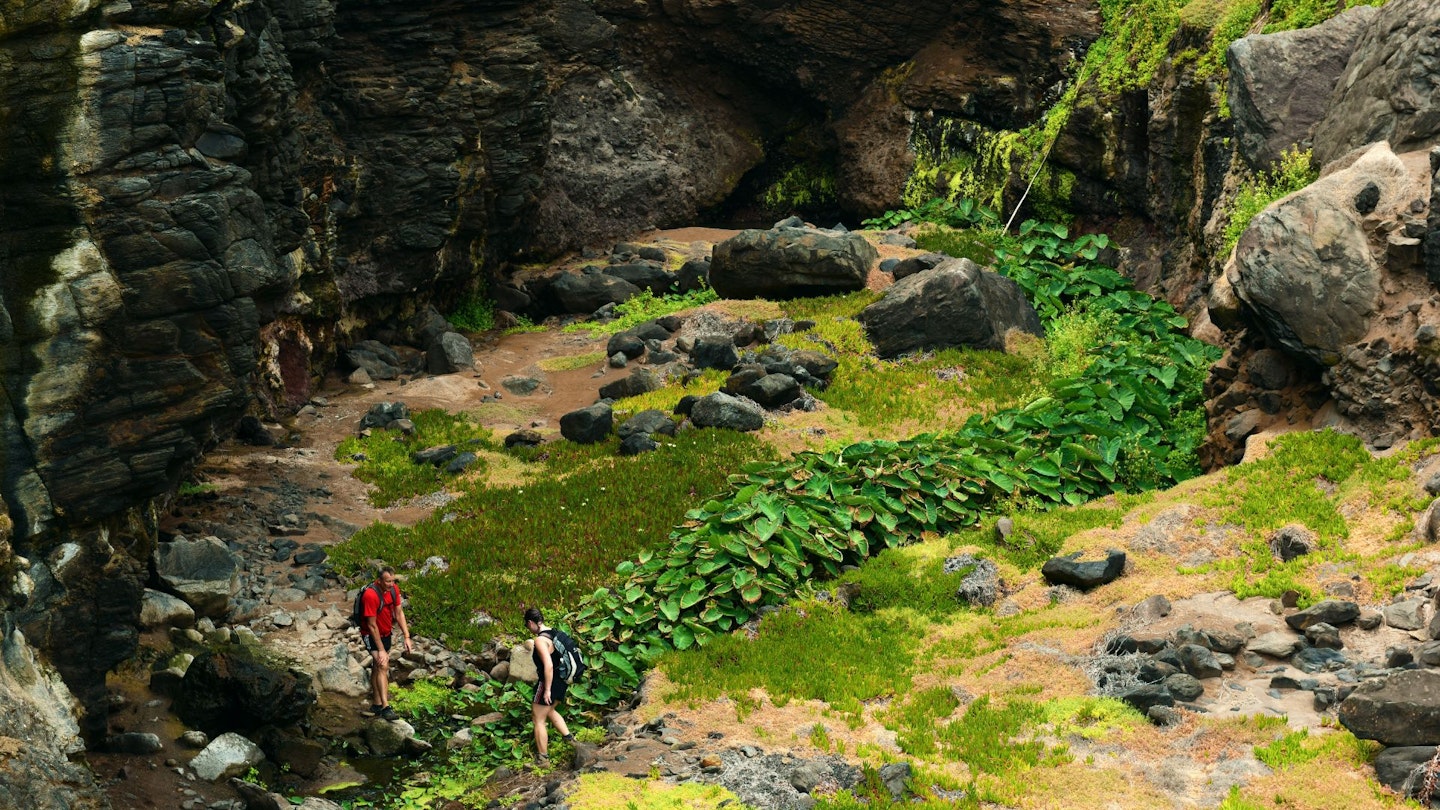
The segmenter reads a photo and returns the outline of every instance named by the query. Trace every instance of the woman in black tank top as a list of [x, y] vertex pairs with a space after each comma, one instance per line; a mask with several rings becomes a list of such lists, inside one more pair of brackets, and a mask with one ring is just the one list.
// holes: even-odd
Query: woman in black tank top
[[555, 726], [566, 741], [573, 743], [574, 739], [558, 709], [565, 695], [567, 685], [556, 673], [553, 659], [554, 647], [554, 632], [543, 623], [543, 615], [537, 608], [528, 608], [523, 616], [528, 630], [536, 635], [531, 655], [539, 677], [536, 688], [532, 712], [538, 765], [545, 766], [549, 765], [547, 721]]

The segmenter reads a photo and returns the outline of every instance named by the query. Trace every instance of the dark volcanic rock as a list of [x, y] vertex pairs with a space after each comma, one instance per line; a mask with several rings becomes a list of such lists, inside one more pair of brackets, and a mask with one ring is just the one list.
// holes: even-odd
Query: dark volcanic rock
[[621, 399], [657, 390], [663, 386], [663, 381], [658, 374], [648, 369], [637, 368], [625, 377], [602, 386], [599, 390], [599, 394], [602, 398], [613, 399]]
[[1225, 56], [1230, 73], [1228, 90], [1239, 152], [1253, 172], [1267, 171], [1280, 159], [1282, 151], [1309, 142], [1317, 124], [1330, 112], [1331, 95], [1355, 47], [1377, 10], [1361, 5], [1311, 28], [1242, 37], [1231, 44]]
[[1327, 599], [1285, 618], [1286, 623], [1295, 631], [1303, 631], [1315, 624], [1324, 623], [1338, 627], [1355, 621], [1359, 615], [1359, 605], [1353, 602], [1339, 600]]
[[958, 347], [1004, 350], [1006, 332], [1013, 328], [1035, 335], [1042, 334], [1038, 316], [1014, 281], [982, 269], [967, 259], [954, 259], [899, 281], [887, 290], [883, 298], [863, 310], [859, 317], [879, 356], [892, 357], [912, 351]]
[[598, 403], [593, 405], [573, 411], [562, 416], [560, 420], [561, 435], [566, 439], [581, 444], [588, 444], [603, 441], [610, 431], [613, 423], [612, 409], [608, 404]]
[[[1423, 778], [1420, 769], [1425, 766], [1435, 757], [1437, 750], [1435, 745], [1403, 746], [1387, 748], [1376, 755], [1373, 763], [1377, 781], [1404, 795], [1412, 795], [1418, 789]], [[1440, 789], [1436, 789], [1429, 798], [1440, 798]]]
[[247, 731], [268, 726], [288, 726], [304, 722], [316, 698], [310, 677], [276, 655], [247, 645], [233, 644], [199, 654], [187, 669], [176, 704], [177, 713], [190, 726], [201, 729], [213, 737], [227, 731]]
[[1339, 706], [1338, 717], [1341, 723], [1358, 738], [1376, 740], [1387, 746], [1440, 745], [1440, 673], [1427, 670], [1409, 670], [1396, 673], [1387, 678], [1362, 682]]
[[869, 268], [879, 257], [875, 249], [859, 234], [840, 235], [813, 229], [784, 227], [766, 231], [748, 230], [715, 246], [710, 271], [710, 284], [722, 297], [783, 299], [853, 291], [863, 288]]
[[1078, 552], [1066, 556], [1050, 558], [1042, 567], [1042, 574], [1050, 584], [1072, 586], [1085, 591], [1110, 582], [1122, 575], [1124, 571], [1126, 556], [1124, 552], [1110, 549], [1105, 560], [1080, 562]]
[[563, 312], [583, 314], [591, 313], [607, 304], [617, 304], [628, 300], [639, 292], [639, 287], [620, 278], [600, 273], [563, 273], [551, 283], [549, 290], [556, 298]]
[[698, 427], [716, 427], [742, 431], [750, 431], [759, 430], [764, 425], [764, 412], [759, 406], [726, 394], [718, 392], [701, 398], [693, 404], [690, 414], [691, 421]]

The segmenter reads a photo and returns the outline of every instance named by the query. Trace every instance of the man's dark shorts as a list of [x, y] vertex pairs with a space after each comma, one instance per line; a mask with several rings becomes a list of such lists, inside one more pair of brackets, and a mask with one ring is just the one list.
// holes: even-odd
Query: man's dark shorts
[[[375, 651], [375, 642], [372, 635], [366, 634], [362, 636], [365, 649], [373, 654]], [[392, 645], [392, 636], [384, 636], [382, 640], [384, 650], [388, 653]]]
[[545, 705], [558, 706], [563, 703], [569, 685], [564, 681], [557, 677], [552, 681], [551, 692], [551, 701], [547, 705], [542, 698], [544, 697], [542, 684], [537, 683], [534, 701], [535, 705]]

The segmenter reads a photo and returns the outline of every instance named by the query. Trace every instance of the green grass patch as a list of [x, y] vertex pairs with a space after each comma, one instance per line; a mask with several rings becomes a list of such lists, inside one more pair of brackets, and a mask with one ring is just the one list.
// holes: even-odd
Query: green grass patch
[[[1207, 504], [1223, 510], [1222, 521], [1240, 528], [1239, 555], [1198, 569], [1231, 572], [1230, 588], [1239, 599], [1254, 596], [1277, 597], [1289, 589], [1299, 593], [1302, 608], [1321, 597], [1312, 580], [1321, 566], [1368, 570], [1367, 577], [1380, 593], [1403, 587], [1409, 569], [1379, 565], [1380, 559], [1398, 553], [1398, 546], [1387, 549], [1371, 559], [1344, 549], [1350, 530], [1343, 506], [1356, 501], [1400, 515], [1419, 510], [1426, 501], [1415, 494], [1409, 469], [1396, 458], [1373, 458], [1356, 437], [1328, 431], [1288, 434], [1277, 439], [1270, 456], [1229, 470], [1226, 485], [1207, 497]], [[1300, 524], [1316, 534], [1318, 549], [1285, 563], [1275, 559], [1267, 541], [1276, 529], [1293, 524]], [[1393, 542], [1402, 539], [1408, 532], [1396, 531], [1387, 538]]]
[[980, 525], [949, 536], [951, 549], [977, 545], [995, 559], [1002, 559], [1023, 570], [1036, 569], [1061, 549], [1066, 539], [1078, 533], [1102, 526], [1118, 528], [1127, 513], [1149, 496], [1142, 495], [1118, 496], [1116, 504], [1088, 504], [1078, 507], [1044, 510], [1030, 509], [1013, 512], [1010, 516], [1013, 524], [1011, 540], [1001, 544], [996, 527], [999, 516], [988, 518]]
[[494, 328], [494, 302], [478, 291], [462, 298], [454, 310], [447, 315], [447, 320], [458, 329], [469, 332], [484, 332]]
[[842, 574], [838, 583], [859, 589], [850, 601], [851, 610], [864, 614], [900, 609], [910, 610], [932, 621], [941, 621], [963, 608], [956, 594], [959, 584], [970, 571], [964, 570], [949, 574], [943, 572], [943, 560], [927, 553], [922, 545], [885, 550], [869, 559], [856, 570]]
[[616, 305], [614, 312], [616, 317], [612, 320], [604, 323], [592, 322], [578, 322], [562, 328], [564, 332], [588, 332], [594, 336], [609, 335], [624, 331], [647, 321], [704, 305], [719, 300], [718, 293], [708, 287], [682, 294], [672, 293], [656, 296], [648, 289], [642, 289], [640, 293], [625, 301]]
[[[692, 503], [723, 488], [729, 472], [748, 462], [771, 457], [773, 451], [754, 437], [729, 431], [698, 430], [665, 440], [661, 450], [631, 458], [617, 457], [615, 442], [586, 446], [563, 442], [514, 454], [536, 466], [543, 477], [521, 487], [490, 487], [479, 484], [411, 530], [377, 522], [332, 551], [331, 560], [346, 574], [362, 571], [368, 558], [381, 558], [393, 562], [442, 555], [451, 562], [450, 572], [408, 580], [404, 587], [412, 597], [411, 621], [427, 635], [449, 634], [453, 644], [462, 639], [483, 640], [502, 630], [520, 633], [519, 611], [533, 604], [561, 616], [585, 595], [614, 580], [615, 563], [664, 544], [667, 533]], [[478, 627], [469, 621], [476, 609], [487, 610], [500, 624]]]
[[839, 364], [830, 386], [814, 395], [831, 407], [844, 411], [861, 425], [871, 429], [908, 423], [919, 424], [930, 430], [959, 427], [971, 413], [1009, 407], [1031, 399], [1047, 380], [1039, 351], [1022, 351], [1011, 354], [991, 351], [947, 349], [895, 360], [879, 360], [856, 315], [880, 296], [869, 290], [841, 296], [797, 300], [784, 303], [788, 318], [815, 320], [816, 326], [809, 331], [781, 336], [777, 342], [789, 348], [819, 350], [835, 358]]
[[734, 794], [722, 787], [694, 782], [686, 782], [673, 785], [658, 781], [632, 779], [616, 774], [602, 772], [581, 774], [575, 789], [566, 796], [566, 803], [570, 806], [587, 810], [717, 810], [722, 807], [731, 810], [749, 810], [749, 806], [740, 802]]
[[602, 365], [606, 362], [607, 358], [603, 349], [591, 352], [547, 358], [540, 361], [536, 364], [541, 370], [549, 372], [561, 372]]
[[695, 653], [668, 653], [658, 662], [675, 685], [668, 700], [708, 700], [726, 694], [739, 701], [752, 688], [762, 687], [779, 706], [793, 699], [823, 700], [839, 712], [859, 714], [863, 701], [907, 691], [913, 668], [917, 628], [912, 618], [894, 612], [866, 615], [855, 615], [836, 603], [817, 601], [772, 613], [762, 620], [754, 641], [742, 633], [719, 636]]
[[988, 267], [994, 262], [995, 250], [999, 245], [997, 235], [994, 231], [971, 228], [959, 228], [932, 224], [916, 229], [914, 237], [919, 248], [928, 251], [943, 253], [956, 258], [967, 258], [983, 267]]
[[645, 410], [656, 409], [672, 414], [675, 407], [684, 396], [691, 395], [701, 397], [719, 391], [729, 376], [729, 372], [713, 369], [704, 369], [696, 379], [686, 382], [682, 379], [673, 380], [663, 387], [657, 390], [619, 400], [613, 406], [618, 418], [621, 411], [632, 415]]
[[[443, 488], [455, 481], [455, 475], [444, 472], [443, 468], [411, 461], [411, 454], [415, 451], [440, 445], [455, 444], [463, 451], [498, 450], [489, 431], [462, 415], [434, 409], [413, 413], [410, 417], [415, 426], [415, 434], [408, 437], [396, 430], [374, 430], [370, 436], [346, 439], [337, 446], [336, 459], [343, 461], [355, 461], [357, 455], [363, 456], [354, 471], [355, 476], [375, 487], [368, 497], [375, 506], [388, 506], [407, 498], [429, 493]], [[484, 471], [483, 462], [478, 462], [466, 471]]]

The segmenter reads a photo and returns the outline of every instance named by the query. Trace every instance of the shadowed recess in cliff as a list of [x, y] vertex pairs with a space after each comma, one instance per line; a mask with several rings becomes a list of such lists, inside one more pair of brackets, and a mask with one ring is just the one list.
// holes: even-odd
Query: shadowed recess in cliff
[[0, 151], [0, 295], [0, 431], [0, 492], [20, 535], [28, 534], [50, 517], [49, 501], [35, 472], [33, 452], [22, 425], [28, 417], [26, 402], [33, 378], [43, 364], [33, 346], [46, 336], [37, 304], [38, 292], [59, 280], [53, 263], [72, 243], [81, 219], [67, 182], [59, 138], [73, 111], [78, 79], [77, 56], [78, 43], [74, 34], [62, 32], [23, 37], [0, 46], [0, 68], [9, 78], [0, 84], [0, 129], [14, 134]]

